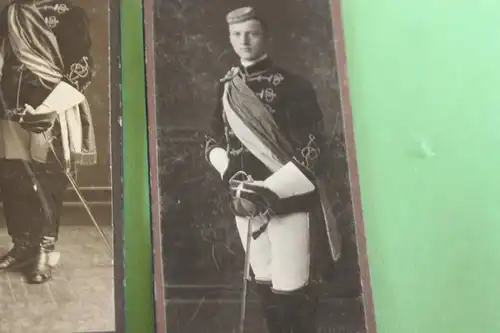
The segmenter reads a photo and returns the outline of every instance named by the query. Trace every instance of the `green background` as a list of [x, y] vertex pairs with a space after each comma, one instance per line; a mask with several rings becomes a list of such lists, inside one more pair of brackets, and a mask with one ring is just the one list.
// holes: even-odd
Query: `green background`
[[124, 213], [125, 297], [125, 310], [126, 333], [154, 333], [154, 305], [152, 277], [151, 220], [149, 190], [149, 173], [147, 139], [146, 95], [143, 30], [143, 19], [142, 0], [121, 0], [121, 39], [123, 122], [123, 143]]
[[348, 65], [366, 235], [372, 280], [376, 319], [379, 333], [500, 333], [500, 161], [500, 0], [467, 1], [463, 0], [346, 0], [342, 2]]

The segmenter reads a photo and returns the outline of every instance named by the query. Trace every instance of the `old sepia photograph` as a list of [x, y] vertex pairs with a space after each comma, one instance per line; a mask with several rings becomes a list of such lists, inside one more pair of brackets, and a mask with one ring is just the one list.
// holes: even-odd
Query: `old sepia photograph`
[[56, 333], [115, 332], [115, 298], [113, 198], [115, 173], [120, 170], [120, 164], [113, 164], [111, 123], [115, 112], [119, 111], [113, 82], [116, 64], [112, 63], [110, 22], [113, 14], [107, 0], [0, 0], [0, 258], [0, 333], [52, 332]]
[[152, 53], [148, 77], [149, 94], [148, 104], [155, 123], [153, 142], [157, 173], [159, 211], [162, 245], [161, 267], [155, 269], [163, 275], [165, 301], [162, 305], [166, 314], [167, 333], [244, 332], [292, 333], [366, 333], [364, 290], [370, 283], [363, 281], [359, 262], [364, 255], [360, 250], [350, 185], [344, 125], [346, 115], [342, 107], [338, 60], [335, 55], [335, 41], [343, 39], [342, 32], [335, 29], [332, 6], [329, 0], [246, 0], [223, 0], [197, 1], [157, 0], [154, 4], [154, 28], [145, 48]]

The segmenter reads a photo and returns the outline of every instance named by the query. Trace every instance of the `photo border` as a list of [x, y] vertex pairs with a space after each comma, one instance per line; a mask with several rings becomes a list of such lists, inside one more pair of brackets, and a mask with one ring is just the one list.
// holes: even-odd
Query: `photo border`
[[[342, 119], [349, 177], [350, 193], [352, 203], [358, 254], [358, 263], [360, 270], [360, 278], [365, 318], [364, 325], [367, 333], [377, 333], [367, 250], [358, 171], [353, 119], [348, 76], [343, 23], [342, 0], [330, 0], [333, 35], [333, 41], [335, 48], [335, 61], [337, 68], [340, 90]], [[162, 259], [160, 205], [160, 199], [158, 179], [158, 168], [156, 114], [155, 43], [154, 21], [155, 15], [155, 0], [143, 0], [144, 8], [144, 29], [147, 94], [148, 131], [151, 193], [152, 229], [153, 234], [152, 241], [154, 256], [153, 262], [154, 268], [155, 310], [158, 332], [166, 332], [166, 314], [165, 287], [163, 279], [164, 264]]]
[[120, 121], [122, 117], [121, 87], [121, 65], [120, 14], [120, 6], [118, 2], [114, 0], [108, 0], [109, 40], [110, 86], [111, 99], [110, 97], [110, 130], [112, 201], [113, 243], [114, 261], [113, 259], [114, 273], [115, 329], [111, 333], [120, 333], [125, 332], [125, 318], [124, 271], [124, 244], [123, 239], [124, 232], [122, 202], [123, 184], [122, 180], [123, 168], [123, 142], [122, 129], [120, 125]]
[[157, 332], [167, 332], [166, 315], [166, 297], [163, 264], [162, 236], [161, 217], [161, 200], [159, 184], [158, 149], [158, 134], [156, 112], [157, 114], [156, 92], [155, 63], [155, 0], [143, 0], [144, 14], [144, 27], [146, 74], [148, 131], [149, 150], [151, 205], [153, 261], [153, 274], [155, 302], [155, 322]]
[[330, 3], [333, 29], [335, 56], [336, 61], [341, 100], [341, 112], [343, 121], [343, 128], [349, 177], [350, 195], [352, 201], [353, 213], [355, 224], [355, 234], [357, 243], [358, 255], [358, 263], [360, 270], [360, 276], [365, 318], [365, 326], [367, 333], [377, 333], [375, 317], [368, 257], [367, 252], [365, 228], [363, 214], [358, 168], [354, 130], [352, 108], [351, 102], [348, 76], [342, 6], [342, 0], [331, 0]]

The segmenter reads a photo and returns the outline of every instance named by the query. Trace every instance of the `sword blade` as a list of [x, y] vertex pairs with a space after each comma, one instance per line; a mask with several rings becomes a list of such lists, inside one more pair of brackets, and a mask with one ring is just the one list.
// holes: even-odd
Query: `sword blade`
[[64, 170], [66, 177], [70, 183], [73, 189], [77, 195], [80, 201], [83, 205], [90, 219], [104, 241], [106, 245], [110, 252], [111, 256], [113, 256], [113, 248], [111, 244], [106, 235], [101, 227], [98, 223], [85, 199], [80, 190], [75, 180], [72, 176], [69, 170], [66, 168], [57, 155], [55, 150], [50, 139], [49, 140], [44, 132], [43, 136], [48, 143], [50, 147], [52, 152], [61, 168]]
[[252, 230], [251, 223], [252, 217], [249, 217], [248, 219], [247, 236], [245, 254], [245, 258], [243, 278], [243, 282], [241, 306], [240, 318], [239, 333], [243, 333], [244, 332], [246, 316], [246, 310], [248, 291], [248, 281], [250, 277], [250, 248], [252, 237]]
[[68, 173], [70, 172], [66, 172], [66, 176], [83, 205], [88, 215], [104, 241], [106, 245], [110, 251], [111, 255], [113, 255], [113, 248], [104, 231], [98, 223], [90, 209], [90, 208], [87, 203], [76, 183], [76, 182], [73, 177]]
[[[66, 176], [77, 195], [79, 199], [83, 205], [88, 215], [104, 241], [110, 251], [112, 257], [113, 255], [113, 249], [111, 244], [104, 232], [97, 222], [87, 203], [77, 185], [76, 182], [66, 169], [63, 164], [60, 160], [57, 155], [50, 139], [49, 140], [44, 132], [43, 136], [48, 143], [52, 152], [54, 155], [59, 165], [64, 171]], [[34, 188], [38, 195], [40, 199], [44, 209], [44, 211], [48, 218], [51, 218], [50, 209], [47, 203], [43, 193], [41, 193], [42, 189], [31, 167], [27, 161], [21, 160], [25, 168], [33, 182]], [[2, 111], [6, 112], [8, 108], [2, 92], [0, 88], [0, 102], [4, 110]], [[17, 133], [13, 131], [15, 139], [19, 145], [21, 141]]]

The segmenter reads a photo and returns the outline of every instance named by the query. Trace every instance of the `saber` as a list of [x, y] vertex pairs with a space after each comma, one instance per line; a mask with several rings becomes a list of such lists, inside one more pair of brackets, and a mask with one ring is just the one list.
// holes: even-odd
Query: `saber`
[[45, 133], [42, 134], [48, 143], [58, 163], [63, 170], [65, 170], [65, 174], [73, 189], [77, 195], [84, 207], [89, 217], [103, 239], [111, 254], [113, 257], [113, 248], [111, 244], [103, 230], [98, 223], [91, 211], [76, 182], [69, 171], [60, 160], [57, 155], [51, 141], [47, 137]]
[[92, 222], [100, 234], [109, 250], [112, 257], [113, 257], [113, 248], [111, 244], [103, 230], [98, 223], [91, 211], [86, 201], [82, 195], [80, 190], [77, 185], [75, 180], [74, 179], [69, 173], [70, 172], [66, 171], [66, 175], [72, 186], [75, 192], [79, 198]]
[[[33, 183], [33, 188], [35, 192], [38, 196], [42, 205], [43, 210], [46, 217], [48, 221], [53, 222], [53, 220], [50, 209], [45, 196], [42, 192], [43, 190], [32, 169], [28, 162], [22, 159], [21, 158], [22, 163], [26, 170]], [[59, 260], [60, 254], [57, 252], [52, 252], [49, 258], [49, 266], [55, 267]], [[7, 112], [7, 106], [3, 96], [3, 93], [0, 89], [0, 102], [3, 106], [4, 112]], [[21, 142], [17, 132], [13, 131], [14, 137], [17, 142], [17, 144], [21, 145]], [[6, 115], [7, 121], [14, 115], [8, 114]]]
[[249, 217], [248, 219], [247, 236], [245, 254], [245, 258], [243, 278], [243, 284], [241, 300], [240, 320], [239, 327], [239, 333], [243, 333], [244, 332], [246, 316], [246, 309], [248, 293], [248, 281], [250, 277], [250, 263], [249, 259], [250, 255], [250, 248], [252, 237], [252, 232], [251, 223], [252, 217]]
[[[74, 179], [57, 156], [51, 141], [47, 137], [44, 132], [43, 135], [56, 159], [59, 165], [64, 171], [66, 176], [85, 209], [92, 222], [98, 231], [100, 235], [103, 239], [106, 245], [110, 251], [111, 256], [113, 256], [113, 249], [111, 245], [104, 232], [97, 222], [76, 183]], [[34, 184], [34, 189], [37, 193], [43, 206], [46, 215], [51, 221], [52, 218], [48, 204], [43, 193], [41, 193], [42, 189], [31, 167], [27, 161], [23, 160], [22, 161], [23, 164]], [[6, 103], [4, 99], [3, 93], [0, 89], [0, 101], [2, 105], [5, 113], [8, 109]], [[19, 145], [21, 141], [17, 133], [17, 132], [13, 131], [14, 136]], [[7, 114], [7, 119], [11, 118], [12, 115]], [[59, 261], [56, 258], [55, 261]]]
[[[254, 235], [252, 232], [252, 219], [256, 217], [257, 209], [255, 205], [241, 205], [243, 206], [248, 215], [248, 221], [245, 251], [245, 258], [243, 276], [243, 284], [241, 298], [240, 319], [238, 333], [244, 333], [246, 317], [246, 313], [248, 294], [248, 285], [250, 278], [250, 252], [252, 239], [255, 239]], [[233, 197], [233, 201], [235, 199], [239, 201], [244, 200], [241, 196], [243, 183], [246, 181], [253, 181], [252, 177], [243, 171], [239, 171], [233, 175], [229, 181], [232, 186], [235, 186], [236, 192]], [[242, 181], [236, 179], [239, 177], [243, 177]], [[259, 214], [261, 217], [263, 214]]]

